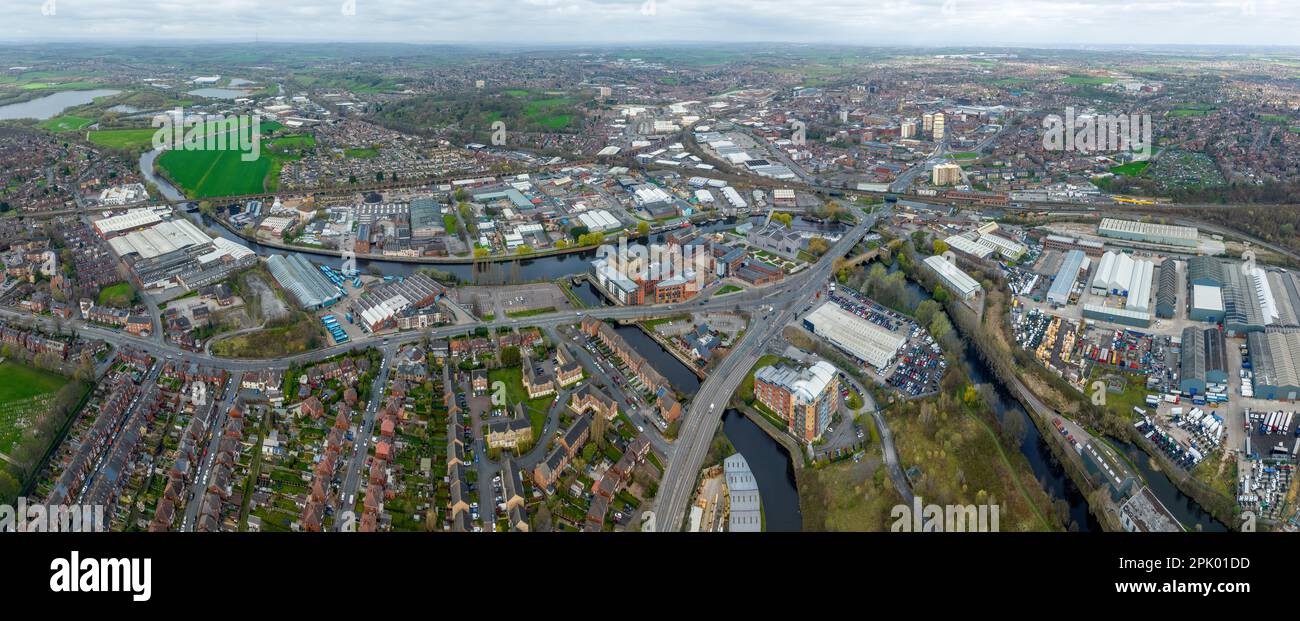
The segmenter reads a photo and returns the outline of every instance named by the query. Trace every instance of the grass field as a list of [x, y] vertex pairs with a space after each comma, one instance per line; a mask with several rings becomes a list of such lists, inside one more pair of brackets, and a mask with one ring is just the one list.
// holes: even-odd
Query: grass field
[[123, 282], [103, 288], [100, 292], [98, 298], [99, 305], [104, 306], [124, 307], [129, 305], [134, 296], [132, 286], [126, 282]]
[[242, 152], [230, 150], [220, 151], [215, 150], [187, 151], [168, 150], [157, 161], [172, 180], [181, 186], [191, 198], [199, 198], [260, 193], [266, 191], [267, 179], [272, 167], [274, 156], [263, 153], [254, 161], [241, 160]]
[[1145, 172], [1147, 168], [1151, 165], [1151, 161], [1134, 161], [1109, 169], [1113, 174], [1134, 177], [1139, 176]]
[[152, 147], [152, 138], [156, 131], [154, 128], [145, 128], [141, 129], [124, 129], [91, 131], [89, 137], [91, 142], [104, 147], [122, 149], [131, 149], [142, 148], [147, 149]]
[[742, 288], [734, 285], [725, 285], [721, 288], [714, 294], [717, 296], [726, 295], [732, 293], [738, 292], [743, 290]]
[[0, 452], [7, 453], [14, 447], [21, 436], [27, 420], [44, 412], [53, 396], [67, 383], [67, 379], [55, 374], [11, 361], [0, 362]]
[[979, 158], [981, 154], [974, 152], [958, 152], [948, 154], [948, 158], [957, 160], [974, 159]]
[[378, 149], [372, 148], [351, 148], [343, 150], [346, 157], [352, 158], [365, 159], [374, 158], [379, 155]]
[[53, 118], [40, 123], [40, 127], [47, 130], [55, 132], [65, 132], [78, 130], [94, 123], [94, 120], [88, 118], [70, 115], [66, 115]]
[[1108, 84], [1114, 81], [1109, 78], [1095, 76], [1073, 75], [1063, 79], [1064, 83], [1077, 86], [1082, 85], [1091, 85], [1091, 86]]
[[504, 382], [507, 392], [507, 399], [512, 408], [516, 403], [524, 403], [528, 411], [534, 438], [540, 438], [552, 400], [555, 395], [530, 399], [524, 389], [522, 382], [522, 368], [517, 366], [493, 369], [488, 371], [489, 386], [498, 381]]
[[548, 307], [545, 307], [519, 311], [509, 311], [506, 313], [508, 318], [519, 318], [528, 317], [550, 313], [556, 312], [558, 310], [553, 305]]

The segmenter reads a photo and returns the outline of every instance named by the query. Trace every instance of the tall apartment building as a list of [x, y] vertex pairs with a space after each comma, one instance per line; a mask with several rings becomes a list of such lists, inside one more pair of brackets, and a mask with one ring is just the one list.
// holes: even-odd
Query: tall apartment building
[[754, 392], [759, 402], [787, 421], [788, 432], [806, 442], [812, 442], [822, 435], [838, 408], [840, 393], [836, 369], [826, 361], [820, 361], [805, 370], [783, 366], [770, 366], [759, 369], [754, 375]]
[[937, 142], [943, 139], [945, 132], [945, 115], [942, 113], [937, 113], [933, 115], [932, 128], [933, 140]]
[[959, 184], [961, 181], [961, 174], [962, 170], [959, 165], [951, 163], [936, 164], [932, 170], [932, 184], [936, 186], [946, 186]]

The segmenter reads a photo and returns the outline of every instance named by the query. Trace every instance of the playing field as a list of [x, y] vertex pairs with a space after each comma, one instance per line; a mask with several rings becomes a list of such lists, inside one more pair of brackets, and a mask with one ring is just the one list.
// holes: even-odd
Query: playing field
[[39, 127], [55, 132], [64, 132], [78, 130], [83, 128], [93, 123], [92, 119], [70, 115], [66, 115], [53, 118], [41, 123]]
[[45, 413], [52, 398], [68, 381], [63, 377], [22, 364], [10, 361], [0, 362], [0, 452], [9, 453], [21, 437], [24, 429], [37, 417]]
[[145, 148], [152, 148], [152, 139], [156, 131], [152, 127], [142, 129], [125, 129], [92, 131], [89, 135], [90, 141], [98, 145], [110, 148], [126, 149]]

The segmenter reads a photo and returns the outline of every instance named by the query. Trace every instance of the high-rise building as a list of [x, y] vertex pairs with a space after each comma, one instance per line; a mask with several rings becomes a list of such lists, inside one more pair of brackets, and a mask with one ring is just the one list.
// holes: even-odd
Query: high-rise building
[[933, 128], [934, 120], [934, 115], [931, 113], [924, 113], [922, 119], [922, 129], [924, 133], [928, 133], [932, 132]]
[[942, 113], [937, 113], [933, 115], [932, 126], [933, 140], [938, 141], [943, 139], [945, 132], [945, 115]]
[[962, 170], [959, 165], [952, 163], [936, 164], [932, 170], [932, 184], [938, 186], [957, 185], [961, 180], [961, 174]]
[[806, 442], [811, 442], [819, 438], [828, 426], [838, 408], [840, 393], [836, 369], [826, 361], [820, 361], [805, 370], [780, 365], [760, 368], [754, 375], [754, 392], [758, 401], [787, 422], [788, 432]]
[[900, 125], [900, 138], [916, 138], [918, 121], [914, 118], [905, 118]]

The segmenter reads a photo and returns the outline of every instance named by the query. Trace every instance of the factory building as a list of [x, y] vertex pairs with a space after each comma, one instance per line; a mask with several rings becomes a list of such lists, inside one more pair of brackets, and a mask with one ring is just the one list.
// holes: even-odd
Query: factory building
[[446, 232], [441, 204], [431, 198], [417, 198], [410, 201], [409, 214], [412, 241], [429, 241]]
[[353, 304], [353, 311], [359, 324], [373, 332], [395, 325], [398, 316], [434, 305], [445, 292], [444, 288], [427, 276], [419, 273], [397, 281], [390, 282], [364, 294]]
[[947, 245], [953, 250], [964, 254], [978, 260], [986, 260], [998, 250], [993, 245], [983, 241], [972, 239], [963, 235], [953, 235], [944, 240]]
[[1099, 257], [1104, 253], [1104, 244], [1096, 241], [1080, 239], [1053, 234], [1043, 237], [1044, 250], [1055, 250], [1066, 252], [1073, 250], [1079, 250], [1090, 256]]
[[273, 255], [266, 260], [267, 267], [280, 286], [291, 295], [300, 306], [309, 311], [329, 306], [341, 299], [343, 294], [322, 272], [299, 254], [295, 253], [287, 255]]
[[1250, 270], [1243, 269], [1242, 264], [1226, 265], [1222, 271], [1225, 284], [1221, 290], [1224, 309], [1223, 325], [1231, 334], [1241, 334], [1263, 330], [1265, 326], [1273, 322], [1274, 316], [1272, 293], [1269, 289], [1268, 280], [1264, 270], [1257, 268]]
[[1154, 274], [1154, 262], [1146, 260], [1135, 260], [1125, 253], [1106, 252], [1102, 257], [1092, 283], [1092, 293], [1100, 295], [1118, 295], [1127, 297], [1125, 308], [1142, 312], [1150, 311], [1151, 286]]
[[931, 256], [926, 258], [924, 262], [939, 276], [944, 286], [963, 300], [971, 300], [980, 289], [980, 284], [971, 277], [951, 263], [938, 256]]
[[834, 302], [826, 302], [804, 317], [804, 326], [810, 331], [826, 339], [834, 345], [863, 362], [880, 370], [886, 369], [906, 342], [905, 335], [896, 333], [847, 311]]
[[1085, 304], [1082, 308], [1082, 314], [1084, 318], [1114, 323], [1133, 327], [1148, 328], [1152, 322], [1152, 317], [1150, 313], [1094, 304]]
[[1063, 306], [1069, 303], [1071, 294], [1081, 271], [1086, 272], [1088, 260], [1086, 255], [1081, 250], [1071, 250], [1065, 256], [1047, 295], [1047, 301], [1052, 304]]
[[1293, 328], [1270, 328], [1261, 332], [1253, 332], [1247, 335], [1247, 345], [1252, 361], [1252, 368], [1254, 375], [1254, 390], [1256, 399], [1295, 401], [1300, 394], [1300, 330]]
[[1227, 347], [1223, 332], [1216, 328], [1202, 329], [1194, 327], [1188, 327], [1183, 329], [1180, 356], [1180, 367], [1179, 387], [1184, 393], [1195, 395], [1205, 395], [1207, 384], [1227, 383]]
[[1191, 257], [1187, 262], [1188, 281], [1194, 285], [1198, 284], [1208, 286], [1221, 287], [1225, 284], [1223, 263], [1217, 258], [1206, 256]]
[[1019, 260], [1029, 249], [1022, 243], [990, 233], [981, 233], [979, 241], [983, 243], [989, 244], [996, 248], [999, 254], [1005, 258], [1014, 261]]
[[1224, 302], [1221, 288], [1207, 285], [1194, 284], [1192, 288], [1192, 297], [1190, 307], [1189, 316], [1192, 320], [1213, 323], [1220, 323], [1224, 321], [1225, 311]]
[[1168, 319], [1175, 316], [1177, 308], [1177, 296], [1178, 284], [1177, 265], [1175, 259], [1166, 259], [1160, 267], [1158, 286], [1156, 294], [1156, 305], [1155, 312], [1157, 317]]
[[1098, 232], [1101, 236], [1140, 242], [1195, 248], [1198, 244], [1199, 236], [1197, 228], [1139, 222], [1112, 218], [1103, 218], [1098, 227]]

